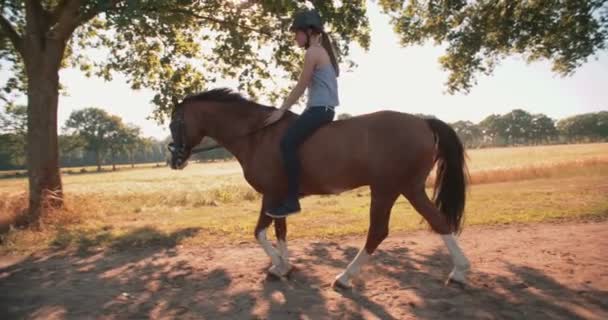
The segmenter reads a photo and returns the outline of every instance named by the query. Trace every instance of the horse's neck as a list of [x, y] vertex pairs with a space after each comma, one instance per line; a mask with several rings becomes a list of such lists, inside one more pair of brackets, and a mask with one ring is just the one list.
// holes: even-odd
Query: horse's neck
[[263, 125], [264, 115], [266, 113], [262, 107], [256, 106], [226, 105], [219, 103], [209, 108], [210, 118], [214, 122], [212, 128], [207, 134], [215, 140], [237, 158], [242, 165], [247, 159], [252, 147], [250, 142], [251, 138], [250, 134]]

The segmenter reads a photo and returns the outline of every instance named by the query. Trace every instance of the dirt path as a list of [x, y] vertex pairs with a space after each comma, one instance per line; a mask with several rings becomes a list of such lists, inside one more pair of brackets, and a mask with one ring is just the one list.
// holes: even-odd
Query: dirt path
[[461, 242], [473, 265], [470, 286], [465, 289], [443, 286], [443, 282], [450, 269], [449, 257], [438, 237], [426, 232], [390, 236], [373, 259], [373, 265], [365, 269], [366, 274], [352, 291], [335, 291], [329, 286], [334, 277], [354, 256], [363, 240], [359, 238], [332, 242], [315, 242], [295, 241], [289, 245], [297, 269], [288, 280], [267, 279], [265, 275], [268, 260], [257, 246], [249, 244], [222, 249], [184, 248], [177, 243], [170, 247], [115, 249], [84, 252], [70, 251], [41, 252], [25, 258], [0, 257], [0, 319], [30, 318], [37, 319], [138, 319], [142, 318], [167, 319], [440, 319], [608, 319], [608, 222], [591, 223], [474, 228], [468, 228], [462, 236]]

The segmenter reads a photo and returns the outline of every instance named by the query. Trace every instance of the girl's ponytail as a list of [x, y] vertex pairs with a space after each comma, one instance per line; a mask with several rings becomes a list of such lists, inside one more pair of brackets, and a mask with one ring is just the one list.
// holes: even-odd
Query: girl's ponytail
[[340, 72], [339, 66], [336, 54], [336, 52], [329, 36], [326, 32], [322, 31], [321, 34], [322, 40], [321, 38], [322, 45], [327, 52], [330, 58], [332, 64], [336, 73], [336, 76], [339, 76]]

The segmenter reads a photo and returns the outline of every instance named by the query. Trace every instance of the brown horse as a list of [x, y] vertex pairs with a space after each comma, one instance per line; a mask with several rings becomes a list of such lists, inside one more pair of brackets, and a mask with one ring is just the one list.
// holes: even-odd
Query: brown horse
[[[463, 146], [453, 129], [440, 120], [419, 118], [408, 114], [389, 111], [381, 111], [331, 123], [319, 129], [299, 149], [301, 165], [301, 195], [335, 194], [361, 186], [369, 186], [371, 191], [370, 225], [365, 246], [343, 272], [337, 276], [334, 285], [349, 287], [351, 278], [358, 274], [361, 267], [387, 236], [391, 209], [399, 195], [404, 195], [435, 231], [441, 235], [452, 257], [454, 268], [448, 279], [465, 284], [469, 263], [453, 235], [460, 230], [464, 208], [466, 188], [466, 166]], [[216, 89], [188, 97], [175, 107], [170, 125], [173, 141], [169, 147], [172, 154], [171, 165], [173, 169], [184, 169], [193, 149], [205, 137], [211, 137], [235, 156], [242, 167], [246, 181], [263, 196], [262, 205], [254, 235], [273, 263], [269, 273], [279, 276], [286, 276], [291, 268], [287, 251], [285, 218], [274, 220], [278, 242], [276, 248], [266, 239], [266, 231], [273, 219], [265, 215], [265, 210], [284, 197], [287, 190], [287, 181], [281, 163], [279, 142], [284, 131], [298, 115], [288, 112], [277, 124], [263, 128], [264, 120], [274, 108], [259, 105], [227, 89]], [[434, 204], [425, 193], [425, 181], [437, 162]]]

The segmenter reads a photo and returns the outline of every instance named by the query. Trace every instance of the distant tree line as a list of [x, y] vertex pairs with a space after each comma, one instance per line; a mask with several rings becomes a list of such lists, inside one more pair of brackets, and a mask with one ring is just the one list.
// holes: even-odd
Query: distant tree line
[[[125, 124], [120, 117], [109, 114], [100, 108], [86, 108], [72, 112], [62, 128], [62, 132], [59, 136], [60, 160], [61, 167], [88, 166], [96, 166], [98, 171], [102, 171], [102, 166], [106, 165], [111, 166], [114, 171], [117, 165], [123, 165], [127, 164], [133, 166], [137, 163], [166, 163], [166, 141], [162, 141], [149, 137], [142, 137], [140, 128], [131, 124]], [[27, 119], [26, 106], [8, 105], [0, 116], [0, 170], [25, 169], [26, 131]]]
[[[470, 121], [459, 121], [450, 124], [455, 130], [467, 148], [474, 148], [495, 147], [568, 143], [608, 142], [608, 111], [580, 114], [557, 121], [543, 114], [533, 114], [521, 109], [516, 109], [504, 115], [493, 114], [478, 123], [474, 123]], [[337, 120], [343, 120], [352, 117], [348, 112], [338, 115]], [[416, 116], [431, 119], [434, 115], [416, 114]]]
[[459, 121], [451, 124], [467, 147], [473, 148], [532, 145], [572, 143], [583, 143], [608, 141], [608, 111], [580, 114], [557, 121], [543, 114], [532, 114], [521, 109], [516, 109], [504, 115], [492, 114], [476, 124], [468, 121]]
[[[165, 148], [171, 137], [160, 140], [150, 137], [142, 137], [140, 128], [131, 124], [125, 124], [120, 117], [109, 114], [100, 108], [87, 108], [73, 111], [65, 123], [59, 136], [60, 160], [62, 167], [86, 166], [96, 166], [99, 171], [104, 165], [113, 166], [127, 164], [133, 166], [138, 163], [166, 163], [169, 155]], [[492, 114], [478, 123], [467, 121], [459, 121], [451, 124], [467, 148], [476, 148], [567, 143], [578, 143], [608, 141], [608, 111], [580, 114], [557, 121], [543, 114], [533, 114], [521, 109], [516, 109], [504, 115]], [[25, 141], [27, 121], [26, 106], [8, 105], [0, 116], [0, 170], [25, 169]], [[191, 156], [193, 161], [211, 161], [231, 158], [233, 156], [225, 149], [220, 148]], [[201, 146], [210, 146], [217, 143], [208, 137], [201, 142]], [[343, 120], [353, 117], [347, 113], [341, 113], [336, 119]], [[434, 117], [430, 115], [416, 114], [422, 117]]]

